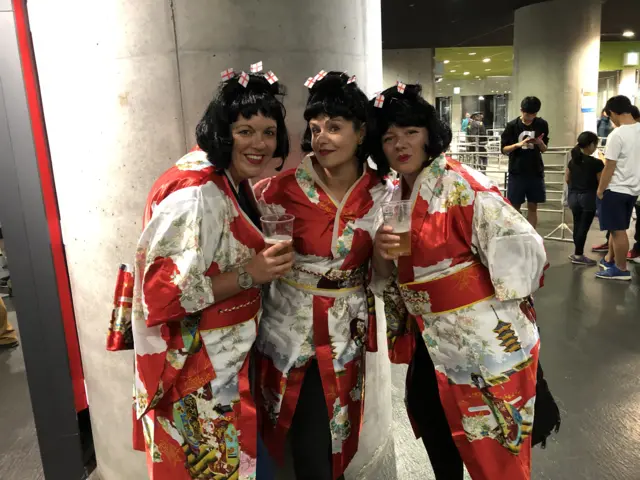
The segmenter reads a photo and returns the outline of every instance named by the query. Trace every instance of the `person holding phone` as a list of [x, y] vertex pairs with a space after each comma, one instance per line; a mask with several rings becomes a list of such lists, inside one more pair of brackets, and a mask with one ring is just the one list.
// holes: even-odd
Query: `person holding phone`
[[549, 127], [547, 122], [538, 116], [541, 106], [541, 101], [536, 97], [530, 96], [524, 98], [521, 103], [521, 116], [509, 122], [502, 134], [501, 141], [501, 149], [504, 154], [509, 156], [507, 196], [513, 207], [520, 212], [523, 203], [527, 202], [527, 220], [535, 229], [538, 222], [537, 208], [538, 204], [546, 202], [546, 194], [544, 166], [542, 155], [547, 149], [549, 141]]

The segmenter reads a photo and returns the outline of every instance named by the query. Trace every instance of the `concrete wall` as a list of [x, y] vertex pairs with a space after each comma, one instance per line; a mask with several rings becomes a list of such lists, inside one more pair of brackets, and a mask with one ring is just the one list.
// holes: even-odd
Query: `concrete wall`
[[414, 49], [383, 49], [383, 75], [385, 88], [392, 86], [399, 80], [405, 83], [420, 83], [423, 88], [423, 96], [432, 104], [435, 100], [434, 75], [435, 62], [434, 55], [434, 50], [430, 48], [418, 48]]
[[[246, 69], [259, 59], [290, 88], [286, 102], [293, 145], [297, 147], [304, 124], [301, 113], [308, 93], [302, 82], [322, 69], [349, 70], [371, 94], [382, 87], [380, 0], [328, 1], [290, 0], [277, 2], [216, 0], [60, 0], [30, 0], [28, 5], [61, 216], [89, 398], [99, 468], [103, 480], [138, 480], [146, 477], [144, 455], [131, 450], [131, 419], [132, 353], [106, 353], [105, 337], [118, 263], [132, 261], [146, 195], [154, 180], [194, 144], [193, 130], [220, 80], [219, 72], [225, 68]], [[376, 462], [389, 452], [391, 416], [388, 360], [384, 351], [368, 359], [367, 412], [359, 456], [353, 462], [349, 478], [366, 475], [367, 469], [380, 469]], [[299, 151], [290, 156], [289, 166], [298, 163]], [[394, 478], [394, 471], [383, 478]]]

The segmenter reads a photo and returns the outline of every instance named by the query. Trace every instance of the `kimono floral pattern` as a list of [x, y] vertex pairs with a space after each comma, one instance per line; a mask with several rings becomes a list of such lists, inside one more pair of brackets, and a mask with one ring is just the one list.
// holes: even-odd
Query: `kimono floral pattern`
[[[529, 224], [509, 205], [486, 177], [443, 156], [437, 159], [418, 176], [412, 191], [412, 255], [397, 261], [397, 281], [407, 309], [415, 320], [433, 362], [441, 391], [441, 398], [452, 430], [465, 429], [466, 441], [457, 437], [456, 444], [473, 478], [497, 480], [524, 480], [530, 478], [530, 442], [526, 439], [530, 433], [535, 399], [535, 380], [539, 340], [537, 328], [531, 318], [520, 309], [520, 303], [540, 287], [546, 263], [546, 256], [541, 238]], [[389, 347], [392, 358], [407, 359], [400, 350], [410, 348], [410, 343], [400, 341]], [[399, 199], [402, 193], [399, 188], [394, 199]], [[490, 438], [493, 442], [478, 442]]]
[[263, 212], [289, 213], [295, 216], [293, 240], [296, 258], [293, 269], [280, 280], [272, 283], [265, 292], [263, 312], [256, 345], [260, 397], [258, 401], [262, 417], [262, 435], [273, 457], [282, 461], [287, 431], [294, 415], [299, 391], [310, 361], [317, 360], [327, 404], [335, 406], [329, 412], [334, 458], [334, 478], [339, 477], [355, 453], [362, 415], [364, 390], [364, 360], [366, 340], [377, 332], [369, 326], [369, 306], [365, 286], [381, 205], [392, 197], [393, 185], [377, 177], [374, 171], [367, 168], [341, 202], [333, 200], [316, 174], [313, 156], [307, 156], [297, 168], [256, 184], [255, 193]]
[[136, 253], [133, 299], [131, 312], [135, 354], [134, 406], [137, 420], [133, 433], [143, 436], [144, 444], [136, 439], [135, 448], [146, 448], [150, 477], [159, 480], [185, 480], [193, 478], [205, 478], [249, 480], [255, 479], [256, 436], [257, 421], [249, 390], [248, 357], [256, 337], [261, 304], [258, 289], [217, 302], [213, 295], [212, 280], [217, 274], [231, 270], [244, 263], [264, 247], [263, 236], [235, 202], [231, 184], [224, 174], [217, 173], [200, 150], [188, 154], [156, 182], [148, 199], [143, 230]]

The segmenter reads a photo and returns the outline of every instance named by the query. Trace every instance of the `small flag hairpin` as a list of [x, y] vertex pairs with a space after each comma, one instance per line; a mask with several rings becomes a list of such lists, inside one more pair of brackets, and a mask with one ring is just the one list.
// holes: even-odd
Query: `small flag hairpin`
[[271, 71], [269, 71], [265, 76], [266, 80], [272, 85], [278, 81], [278, 79], [276, 75]]
[[229, 68], [221, 72], [221, 77], [223, 81], [227, 81], [233, 78], [234, 76], [234, 70], [233, 68]]
[[350, 84], [356, 82], [356, 75], [352, 75], [354, 76], [351, 76], [347, 82], [347, 84]]
[[314, 78], [314, 82], [316, 82], [325, 78], [327, 74], [327, 72], [323, 70], [321, 70]]
[[383, 108], [383, 106], [385, 98], [383, 94], [378, 93], [377, 95], [376, 93], [376, 98], [374, 104], [375, 107], [378, 108]]
[[397, 89], [399, 93], [404, 94], [406, 88], [406, 84], [402, 83], [401, 81], [397, 81]]
[[304, 84], [307, 88], [312, 89], [316, 82], [325, 78], [327, 74], [327, 72], [323, 70], [320, 71], [320, 72], [313, 77], [310, 77], [306, 80]]
[[251, 65], [251, 73], [257, 73], [262, 71], [263, 69], [263, 63], [264, 62], [260, 61], [256, 63]]
[[240, 75], [238, 81], [239, 84], [246, 88], [249, 82], [249, 74], [243, 71]]

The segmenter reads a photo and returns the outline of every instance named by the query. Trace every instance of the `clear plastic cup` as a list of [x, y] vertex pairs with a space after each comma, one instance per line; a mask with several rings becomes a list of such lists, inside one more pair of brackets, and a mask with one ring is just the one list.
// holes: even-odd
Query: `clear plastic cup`
[[[266, 245], [269, 246], [284, 242], [291, 242], [293, 237], [293, 228], [295, 216], [288, 214], [273, 214], [269, 215], [265, 215], [260, 218]], [[293, 252], [293, 246], [289, 245], [288, 247], [281, 250], [278, 255], [282, 255], [288, 253]]]
[[384, 224], [391, 227], [394, 235], [398, 235], [400, 239], [398, 247], [390, 249], [388, 253], [392, 255], [403, 256], [407, 256], [411, 255], [411, 219], [412, 201], [394, 201], [383, 205], [382, 209]]

